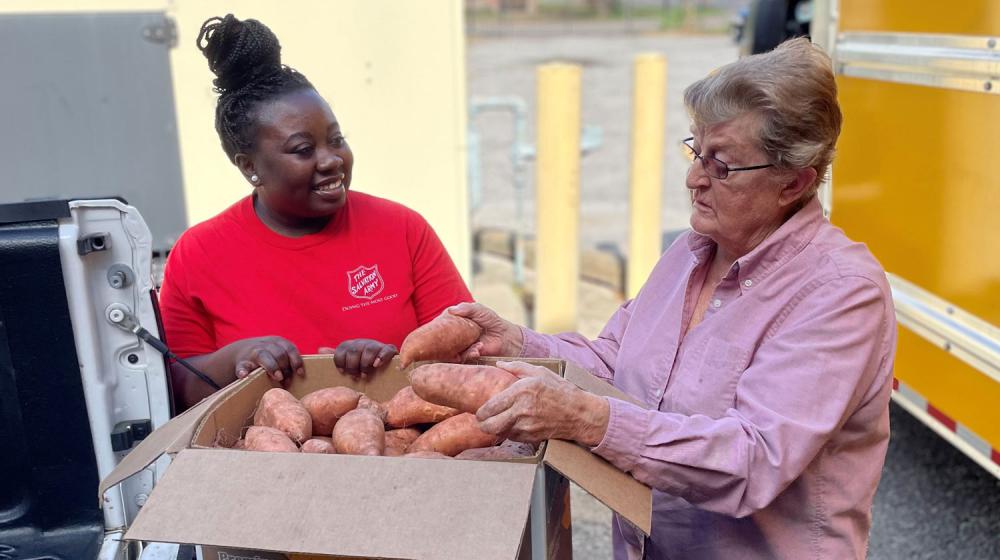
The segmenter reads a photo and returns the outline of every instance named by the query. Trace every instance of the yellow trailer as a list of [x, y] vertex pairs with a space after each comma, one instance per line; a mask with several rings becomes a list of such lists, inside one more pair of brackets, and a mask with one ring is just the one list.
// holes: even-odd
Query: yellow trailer
[[934, 0], [753, 0], [748, 13], [740, 51], [745, 54], [767, 51], [791, 36], [807, 34], [832, 54], [845, 122], [833, 168], [833, 178], [821, 192], [825, 210], [849, 236], [866, 243], [888, 271], [900, 329], [892, 399], [994, 475], [1000, 477], [1000, 211], [1000, 51], [1000, 0], [963, 0], [959, 6]]
[[990, 472], [1000, 477], [1000, 197], [1000, 3], [995, 0], [965, 0], [960, 8], [932, 0], [841, 0], [814, 4], [813, 36], [825, 38], [834, 59], [845, 122], [826, 202], [833, 222], [843, 228], [851, 238], [865, 242], [889, 272], [900, 329], [892, 399]]

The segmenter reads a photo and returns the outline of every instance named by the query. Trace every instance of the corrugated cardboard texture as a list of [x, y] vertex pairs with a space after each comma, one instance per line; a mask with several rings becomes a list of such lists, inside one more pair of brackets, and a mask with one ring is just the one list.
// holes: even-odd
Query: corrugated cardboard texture
[[237, 384], [233, 384], [205, 399], [159, 428], [155, 430], [128, 454], [99, 485], [99, 502], [103, 502], [103, 495], [106, 490], [144, 469], [164, 453], [176, 453], [189, 446], [193, 432], [200, 423], [202, 415], [213, 406], [215, 402], [235, 390]]
[[401, 368], [399, 357], [395, 357], [388, 363], [379, 368], [374, 374], [356, 378], [341, 372], [337, 369], [332, 356], [328, 355], [303, 356], [306, 367], [307, 375], [303, 377], [295, 376], [285, 388], [299, 399], [312, 391], [333, 386], [345, 386], [363, 393], [376, 400], [385, 401], [390, 399], [401, 389], [410, 384], [405, 374], [410, 370]]
[[255, 453], [249, 462], [245, 452], [216, 449], [191, 449], [179, 453], [125, 537], [130, 540], [195, 543], [234, 548], [309, 554], [333, 552], [343, 556], [402, 559], [412, 558], [506, 560], [516, 557], [521, 542], [536, 468], [527, 464], [445, 460], [268, 453]]
[[[201, 551], [203, 560], [293, 560], [287, 554], [261, 551], [243, 550], [205, 546]], [[323, 560], [330, 560], [330, 557], [319, 557]], [[300, 560], [296, 557], [294, 560]]]
[[[647, 534], [651, 531], [652, 492], [648, 487], [578, 444], [560, 440], [548, 440], [545, 452], [544, 461], [610, 508], [620, 514]], [[565, 377], [578, 386], [592, 393], [624, 400], [645, 408], [641, 403], [612, 386], [570, 363], [565, 369]]]
[[649, 488], [601, 458], [579, 445], [561, 440], [548, 440], [544, 459], [545, 463], [576, 483], [587, 492], [631, 522], [648, 535], [651, 530], [652, 492]]
[[[538, 456], [514, 461], [462, 461], [246, 452], [205, 448], [234, 439], [250, 421], [261, 395], [276, 385], [259, 369], [235, 388], [231, 387], [198, 408], [204, 412], [196, 429], [191, 428], [192, 420], [185, 420], [168, 439], [173, 449], [185, 444], [177, 439], [186, 433], [192, 448], [180, 452], [127, 534], [126, 539], [189, 543], [216, 546], [218, 552], [230, 554], [245, 550], [280, 553], [288, 556], [333, 554], [355, 558], [515, 558], [522, 549], [525, 525], [538, 460], [543, 456], [548, 463], [637, 526], [649, 532], [651, 490], [582, 447], [556, 439], [545, 443]], [[383, 402], [409, 383], [396, 358], [375, 375], [356, 379], [338, 371], [331, 356], [306, 356], [307, 375], [291, 379], [284, 387], [298, 397], [327, 386], [349, 386]], [[584, 371], [557, 360], [525, 360], [549, 368], [590, 392], [636, 402], [616, 389]]]
[[[245, 379], [240, 390], [226, 394], [215, 401], [196, 427], [189, 444], [198, 447], [230, 447], [243, 436], [243, 428], [252, 424], [252, 420], [257, 404], [262, 396], [267, 390], [280, 385], [270, 380], [262, 370], [258, 370]], [[219, 411], [227, 411], [221, 415]]]
[[243, 549], [223, 548], [211, 546], [201, 546], [201, 552], [203, 560], [360, 560], [356, 557], [349, 557], [324, 555], [302, 554], [289, 554], [250, 550]]

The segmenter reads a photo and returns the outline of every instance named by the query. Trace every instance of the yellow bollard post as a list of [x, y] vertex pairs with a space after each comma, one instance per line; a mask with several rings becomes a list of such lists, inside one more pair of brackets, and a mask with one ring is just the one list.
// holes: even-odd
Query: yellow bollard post
[[653, 53], [639, 54], [634, 60], [633, 111], [631, 145], [629, 242], [626, 277], [626, 296], [631, 298], [636, 296], [661, 254], [661, 199], [665, 120], [665, 106], [667, 61], [663, 55]]
[[553, 63], [539, 66], [537, 72], [537, 136], [536, 181], [537, 225], [535, 316], [534, 327], [541, 332], [551, 333], [576, 329], [579, 274], [579, 205], [581, 106], [581, 68], [577, 65]]

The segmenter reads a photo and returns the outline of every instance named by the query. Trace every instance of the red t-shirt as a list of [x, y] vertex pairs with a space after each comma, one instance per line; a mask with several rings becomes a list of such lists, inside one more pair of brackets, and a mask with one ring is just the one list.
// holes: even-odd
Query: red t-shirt
[[304, 354], [315, 353], [320, 346], [335, 347], [345, 339], [369, 338], [399, 346], [409, 332], [437, 316], [450, 305], [473, 300], [455, 266], [434, 231], [418, 213], [399, 204], [359, 192], [350, 192], [345, 206], [340, 208], [321, 232], [293, 239], [273, 232], [255, 215], [252, 197], [247, 196], [217, 216], [189, 229], [181, 236], [169, 255], [159, 299], [168, 346], [182, 357], [209, 353], [240, 339], [272, 335], [288, 338]]

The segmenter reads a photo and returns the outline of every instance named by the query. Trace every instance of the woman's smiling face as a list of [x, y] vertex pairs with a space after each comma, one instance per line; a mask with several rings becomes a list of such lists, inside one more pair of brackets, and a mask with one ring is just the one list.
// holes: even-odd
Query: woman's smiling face
[[255, 143], [252, 154], [237, 154], [237, 164], [246, 177], [257, 176], [256, 193], [262, 219], [273, 229], [275, 220], [282, 228], [311, 230], [318, 221], [323, 223], [346, 203], [353, 165], [353, 155], [328, 104], [313, 89], [299, 89], [257, 108]]

